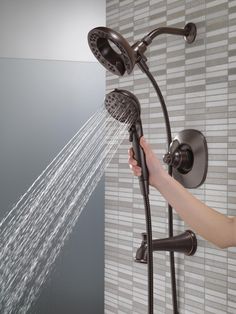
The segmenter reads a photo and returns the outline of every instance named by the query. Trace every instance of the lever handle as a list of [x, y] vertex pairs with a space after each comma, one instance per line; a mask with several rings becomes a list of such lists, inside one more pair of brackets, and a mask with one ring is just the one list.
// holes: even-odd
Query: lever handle
[[176, 139], [172, 141], [169, 148], [169, 152], [170, 154], [174, 154], [179, 147], [180, 145], [179, 141]]
[[179, 141], [175, 139], [176, 140], [172, 141], [169, 147], [169, 152], [166, 153], [163, 157], [163, 161], [167, 164], [173, 166], [174, 168], [178, 168], [179, 165], [180, 167], [180, 161], [181, 163], [180, 157], [180, 153], [179, 155], [178, 149], [180, 145]]
[[169, 147], [169, 152], [166, 153], [163, 157], [163, 162], [170, 166], [172, 166], [180, 172], [183, 173], [187, 173], [192, 169], [193, 163], [193, 155], [191, 149], [188, 145], [183, 145], [176, 139], [174, 140], [173, 140]]

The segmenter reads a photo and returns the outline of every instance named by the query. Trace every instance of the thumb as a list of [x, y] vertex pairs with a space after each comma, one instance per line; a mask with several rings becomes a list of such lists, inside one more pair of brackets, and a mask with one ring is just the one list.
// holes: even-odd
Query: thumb
[[140, 144], [143, 149], [146, 155], [147, 154], [150, 152], [150, 148], [149, 145], [146, 141], [143, 135], [140, 139]]

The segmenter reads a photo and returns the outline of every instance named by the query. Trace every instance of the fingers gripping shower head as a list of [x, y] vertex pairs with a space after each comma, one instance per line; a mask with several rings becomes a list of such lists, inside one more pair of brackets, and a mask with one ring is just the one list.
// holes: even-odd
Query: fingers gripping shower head
[[135, 63], [135, 55], [133, 50], [126, 39], [118, 33], [110, 28], [104, 27], [97, 27], [88, 32], [88, 41], [90, 48], [94, 55], [98, 60], [106, 69], [115, 74], [120, 76], [124, 75], [125, 71], [129, 74], [131, 73], [134, 67]]

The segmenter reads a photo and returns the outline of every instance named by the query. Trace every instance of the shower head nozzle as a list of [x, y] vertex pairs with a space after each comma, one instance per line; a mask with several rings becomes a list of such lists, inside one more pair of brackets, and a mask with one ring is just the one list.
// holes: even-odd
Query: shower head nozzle
[[97, 27], [88, 32], [88, 41], [90, 48], [94, 55], [98, 60], [106, 69], [115, 74], [121, 76], [127, 71], [129, 75], [132, 71], [135, 64], [135, 55], [134, 51], [131, 47], [128, 42], [125, 38], [115, 31], [109, 28], [105, 27]]
[[105, 100], [105, 106], [110, 115], [115, 119], [123, 123], [134, 123], [140, 119], [140, 104], [136, 96], [134, 96], [131, 92], [124, 90], [114, 89], [113, 91], [106, 95]]

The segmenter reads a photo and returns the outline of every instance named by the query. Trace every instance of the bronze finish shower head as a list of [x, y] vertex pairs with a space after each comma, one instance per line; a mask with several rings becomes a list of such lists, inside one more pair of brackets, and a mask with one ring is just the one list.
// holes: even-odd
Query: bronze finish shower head
[[105, 27], [97, 27], [88, 32], [88, 41], [90, 48], [94, 55], [103, 66], [108, 70], [114, 74], [121, 76], [127, 71], [129, 75], [132, 71], [135, 64], [135, 55], [134, 51], [131, 47], [126, 39], [121, 35], [115, 31], [109, 28]]
[[124, 90], [114, 89], [113, 91], [106, 95], [105, 100], [105, 106], [110, 115], [117, 120], [123, 123], [127, 122], [128, 121], [134, 123], [140, 119], [140, 104], [136, 96], [134, 95], [130, 92], [126, 90]]
[[195, 40], [197, 31], [194, 23], [187, 23], [183, 29], [171, 27], [160, 27], [153, 30], [145, 36], [139, 41], [138, 41], [131, 46], [128, 42], [122, 35], [115, 31], [107, 27], [97, 27], [91, 30], [88, 34], [88, 42], [91, 50], [94, 55], [103, 66], [112, 73], [121, 76], [126, 72], [129, 74], [132, 73], [134, 67], [136, 63], [140, 63], [146, 60], [144, 53], [155, 37], [162, 34], [168, 34], [179, 35], [183, 36], [187, 43], [191, 43]]

